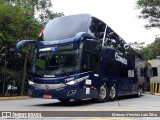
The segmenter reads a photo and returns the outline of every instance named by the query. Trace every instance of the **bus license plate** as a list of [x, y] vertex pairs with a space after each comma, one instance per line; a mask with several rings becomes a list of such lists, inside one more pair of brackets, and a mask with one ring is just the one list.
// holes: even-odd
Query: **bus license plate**
[[52, 94], [43, 94], [43, 98], [47, 99], [51, 99], [52, 98]]

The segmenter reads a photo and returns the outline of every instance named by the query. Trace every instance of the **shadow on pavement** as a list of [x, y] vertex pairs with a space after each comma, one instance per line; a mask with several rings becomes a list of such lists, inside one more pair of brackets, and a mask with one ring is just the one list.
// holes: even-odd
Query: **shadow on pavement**
[[94, 104], [96, 102], [94, 102], [90, 99], [86, 100], [76, 101], [70, 101], [66, 103], [61, 102], [49, 103], [43, 104], [33, 105], [36, 106], [40, 106], [51, 107], [56, 106], [63, 107], [61, 106], [66, 107], [73, 107], [82, 106]]
[[[88, 100], [73, 101], [72, 100], [69, 102], [65, 103], [61, 102], [49, 103], [42, 104], [32, 105], [34, 106], [38, 106], [53, 107], [53, 106], [60, 107], [73, 107], [82, 106], [86, 106], [94, 104], [105, 104], [103, 103], [97, 103], [90, 99], [86, 99]], [[118, 97], [116, 101], [120, 101], [128, 99], [141, 99], [139, 98], [138, 98], [134, 95], [127, 95], [129, 96], [124, 96]], [[111, 102], [113, 101], [109, 101], [107, 102]]]

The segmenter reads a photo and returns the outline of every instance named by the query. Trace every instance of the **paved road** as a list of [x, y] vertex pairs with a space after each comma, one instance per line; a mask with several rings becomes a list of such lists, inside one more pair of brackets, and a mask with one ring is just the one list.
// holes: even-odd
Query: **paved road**
[[79, 102], [72, 101], [66, 104], [63, 103], [63, 104], [57, 100], [51, 99], [41, 99], [33, 98], [29, 99], [11, 100], [1, 100], [0, 103], [0, 111], [22, 111], [20, 110], [27, 111], [147, 111], [145, 110], [152, 111], [160, 111], [160, 96], [156, 96], [148, 94], [146, 94], [141, 97], [142, 98], [135, 98], [134, 96], [124, 97], [119, 98], [119, 100], [107, 102], [105, 103], [93, 103], [92, 101], [88, 100], [86, 100]]
[[[136, 98], [133, 96], [126, 97], [122, 97], [115, 101], [112, 101], [104, 103], [93, 103], [92, 101], [88, 100], [86, 100], [79, 102], [72, 101], [66, 104], [62, 103], [57, 100], [51, 99], [38, 99], [34, 98], [30, 99], [10, 100], [1, 100], [0, 103], [0, 111], [87, 111], [85, 112], [90, 111], [160, 111], [160, 96], [157, 96], [148, 94], [144, 94], [141, 98]], [[127, 117], [129, 118], [118, 118], [120, 120], [144, 120], [146, 119], [141, 117], [137, 118]], [[152, 120], [159, 120], [160, 118], [154, 117], [155, 118], [147, 117], [147, 119]], [[76, 118], [76, 120], [90, 120], [90, 118]], [[108, 120], [116, 120], [117, 118], [105, 118]], [[93, 120], [99, 119], [98, 120], [103, 119], [101, 118], [95, 118]], [[60, 120], [62, 118], [56, 118]]]

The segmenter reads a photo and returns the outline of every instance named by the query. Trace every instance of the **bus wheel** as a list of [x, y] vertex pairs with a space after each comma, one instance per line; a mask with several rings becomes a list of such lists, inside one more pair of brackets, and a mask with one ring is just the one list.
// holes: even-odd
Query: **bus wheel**
[[65, 103], [69, 102], [71, 100], [69, 99], [58, 99], [60, 102]]
[[116, 85], [115, 85], [111, 87], [110, 94], [109, 96], [111, 100], [116, 100], [118, 93], [118, 91]]
[[106, 84], [105, 82], [100, 88], [99, 95], [99, 97], [98, 98], [94, 98], [95, 101], [99, 103], [103, 103], [107, 101], [109, 96], [109, 89], [107, 85]]
[[138, 91], [137, 96], [139, 99], [142, 95], [142, 88], [140, 87], [138, 87]]

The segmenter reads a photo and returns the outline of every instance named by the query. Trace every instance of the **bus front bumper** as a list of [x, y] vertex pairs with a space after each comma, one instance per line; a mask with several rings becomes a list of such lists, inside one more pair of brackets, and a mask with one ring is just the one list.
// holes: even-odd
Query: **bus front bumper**
[[35, 87], [31, 85], [29, 85], [28, 89], [28, 93], [30, 97], [36, 98], [40, 98], [57, 99], [77, 99], [77, 100], [79, 99], [94, 98], [98, 97], [98, 90], [94, 88], [94, 90], [92, 86], [83, 86], [79, 84], [75, 84], [77, 85], [69, 85], [62, 88], [56, 89], [40, 89]]

